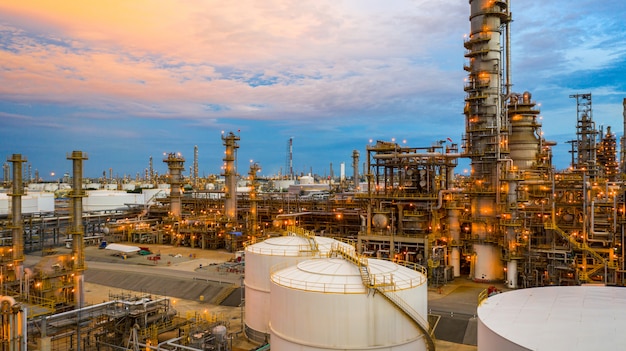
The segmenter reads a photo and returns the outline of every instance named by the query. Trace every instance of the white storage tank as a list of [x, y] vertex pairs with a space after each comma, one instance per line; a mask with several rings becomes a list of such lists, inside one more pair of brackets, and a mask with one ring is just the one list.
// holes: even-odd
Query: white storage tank
[[478, 350], [485, 351], [549, 350], [551, 351], [626, 350], [626, 339], [623, 335], [626, 322], [626, 289], [619, 287], [593, 286], [558, 286], [517, 290], [493, 295], [482, 302], [478, 308]]
[[299, 261], [314, 257], [327, 256], [333, 243], [340, 243], [334, 239], [322, 237], [314, 237], [318, 251], [311, 252], [311, 243], [305, 237], [290, 235], [288, 236], [274, 237], [246, 247], [245, 254], [245, 322], [247, 337], [256, 341], [263, 342], [269, 337], [269, 333], [270, 275], [270, 267], [279, 264], [295, 264]]
[[[411, 351], [427, 349], [426, 337], [413, 323], [409, 318], [378, 292], [369, 289], [364, 285], [357, 265], [343, 258], [325, 258], [303, 261], [294, 266], [278, 270], [271, 275], [272, 284], [270, 291], [270, 343], [272, 351], [355, 350], [366, 350]], [[389, 261], [368, 259], [370, 275], [378, 281], [392, 281], [396, 284], [395, 296], [416, 311], [423, 323], [427, 324], [427, 288], [426, 277], [420, 272], [401, 266]]]
[[127, 209], [129, 204], [143, 204], [144, 198], [142, 194], [128, 193], [124, 191], [97, 190], [87, 191], [87, 197], [83, 198], [83, 211], [103, 211], [112, 210]]

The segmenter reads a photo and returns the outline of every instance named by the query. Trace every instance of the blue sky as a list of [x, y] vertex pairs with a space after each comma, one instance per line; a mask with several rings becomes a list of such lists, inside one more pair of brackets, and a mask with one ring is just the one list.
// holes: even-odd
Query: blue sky
[[[342, 161], [350, 175], [352, 150], [359, 150], [363, 164], [368, 140], [406, 140], [407, 146], [424, 147], [449, 137], [460, 144], [464, 130], [463, 101], [464, 58], [463, 37], [469, 30], [469, 5], [467, 0], [413, 1], [350, 0], [346, 1], [271, 0], [226, 2], [213, 0], [195, 1], [112, 0], [102, 1], [4, 0], [0, 8], [0, 157], [20, 153], [44, 179], [72, 170], [66, 155], [77, 149], [88, 154], [83, 173], [94, 178], [111, 169], [116, 176], [143, 174], [153, 156], [155, 170], [164, 174], [163, 153], [180, 152], [186, 159], [186, 170], [192, 165], [194, 144], [199, 148], [199, 175], [220, 173], [223, 151], [221, 131], [240, 133], [239, 173], [247, 174], [250, 159], [260, 164], [263, 176], [285, 172], [288, 139], [293, 137], [294, 171], [328, 175], [331, 162], [336, 175]], [[541, 1], [512, 1], [512, 57], [513, 91], [529, 91], [540, 105], [545, 139], [556, 141], [553, 160], [558, 169], [567, 168], [569, 157], [567, 140], [575, 139], [576, 107], [569, 94], [593, 93], [593, 117], [598, 126], [610, 126], [619, 138], [622, 134], [622, 101], [626, 93], [626, 3], [573, 0]], [[456, 172], [460, 173], [469, 162], [465, 160]]]

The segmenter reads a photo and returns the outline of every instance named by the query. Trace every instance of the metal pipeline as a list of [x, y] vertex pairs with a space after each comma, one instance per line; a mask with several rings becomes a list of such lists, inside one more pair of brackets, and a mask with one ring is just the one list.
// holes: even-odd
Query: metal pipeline
[[[604, 232], [596, 231], [595, 228], [595, 215], [594, 213], [595, 201], [591, 201], [590, 210], [590, 234], [594, 235], [605, 236], [610, 236], [610, 232]], [[595, 239], [587, 238], [587, 241], [594, 242], [604, 242], [608, 241], [608, 237], [607, 239]]]
[[444, 192], [446, 194], [458, 193], [462, 192], [462, 189], [458, 188], [454, 188], [452, 189], [444, 189], [439, 191], [438, 196], [438, 202], [437, 206], [432, 209], [434, 210], [440, 210], [443, 204], [443, 196]]
[[460, 158], [464, 155], [460, 153], [441, 153], [437, 152], [417, 153], [399, 153], [394, 151], [393, 153], [389, 154], [377, 154], [372, 157], [375, 159], [383, 159], [406, 158], [431, 158], [435, 157], [454, 158]]

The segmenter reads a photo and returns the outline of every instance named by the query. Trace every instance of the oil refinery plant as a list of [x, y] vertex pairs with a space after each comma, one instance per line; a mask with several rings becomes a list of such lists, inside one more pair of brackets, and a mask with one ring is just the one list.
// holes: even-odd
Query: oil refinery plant
[[[2, 319], [1, 350], [219, 350], [229, 350], [227, 321], [198, 316], [179, 317], [167, 298], [151, 296], [113, 296], [111, 301], [88, 307], [84, 301], [85, 246], [108, 242], [186, 246], [193, 248], [246, 253], [244, 337], [277, 350], [371, 350], [434, 350], [433, 325], [429, 320], [426, 289], [464, 277], [478, 283], [499, 284], [516, 291], [551, 286], [597, 285], [623, 287], [626, 283], [623, 242], [626, 229], [626, 139], [622, 136], [619, 162], [617, 137], [610, 128], [597, 127], [593, 119], [592, 93], [571, 94], [573, 112], [570, 168], [555, 170], [552, 152], [555, 142], [544, 139], [538, 106], [530, 91], [512, 91], [509, 1], [470, 0], [470, 31], [464, 42], [467, 74], [463, 112], [465, 127], [461, 145], [445, 139], [423, 147], [407, 146], [393, 141], [375, 140], [351, 154], [353, 175], [320, 180], [313, 175], [294, 176], [291, 164], [286, 175], [272, 178], [258, 177], [261, 165], [252, 163], [247, 171], [236, 169], [240, 135], [223, 132], [224, 160], [221, 176], [198, 177], [198, 150], [196, 146], [189, 176], [184, 176], [186, 158], [174, 152], [163, 156], [169, 173], [156, 176], [151, 167], [132, 187], [133, 191], [121, 191], [130, 180], [107, 178], [93, 181], [83, 178], [82, 167], [89, 157], [80, 150], [66, 156], [73, 166], [64, 207], [30, 206], [23, 211], [25, 201], [51, 201], [43, 195], [39, 200], [26, 199], [37, 185], [22, 173], [26, 157], [16, 153], [8, 157], [3, 178], [7, 189], [0, 226], [1, 312]], [[315, 314], [327, 320], [355, 312], [350, 321], [312, 327], [308, 318]], [[51, 251], [34, 266], [24, 266], [26, 253]], [[88, 182], [114, 184], [115, 190], [86, 190]], [[456, 168], [460, 159], [469, 159], [471, 172], [463, 175]], [[160, 334], [177, 330], [177, 339], [163, 342]], [[53, 253], [55, 247], [70, 247], [70, 254]], [[97, 200], [112, 202], [98, 208]], [[626, 97], [623, 118], [626, 130]]]

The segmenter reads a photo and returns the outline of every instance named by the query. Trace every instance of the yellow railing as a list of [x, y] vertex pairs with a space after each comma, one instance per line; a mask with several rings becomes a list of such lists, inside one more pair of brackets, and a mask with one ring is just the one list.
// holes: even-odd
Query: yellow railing
[[488, 297], [488, 289], [485, 289], [481, 291], [478, 296], [478, 306], [480, 306]]
[[421, 332], [424, 336], [427, 350], [434, 351], [435, 349], [433, 330], [430, 330], [428, 322], [417, 312], [399, 296], [392, 292], [384, 290], [379, 288], [378, 291], [390, 302], [399, 310], [403, 312], [414, 324]]
[[591, 275], [599, 270], [605, 266], [608, 268], [615, 268], [616, 266], [614, 262], [607, 259], [601, 255], [595, 250], [589, 246], [585, 243], [578, 242], [575, 237], [573, 237], [564, 232], [564, 231], [553, 223], [548, 222], [544, 224], [545, 229], [552, 230], [558, 233], [570, 243], [574, 247], [580, 251], [584, 251], [590, 253], [595, 259], [602, 264], [593, 268], [586, 272], [582, 271], [578, 272], [580, 280], [585, 281], [589, 281]]
[[310, 249], [313, 253], [318, 251], [317, 243], [314, 238], [315, 238], [315, 233], [307, 230], [303, 228], [295, 226], [288, 226], [287, 229], [288, 231], [293, 233], [308, 240], [309, 241]]
[[216, 305], [221, 305], [221, 303], [237, 289], [237, 286], [233, 284], [225, 288], [223, 288], [221, 292], [216, 295], [213, 299], [212, 303]]

